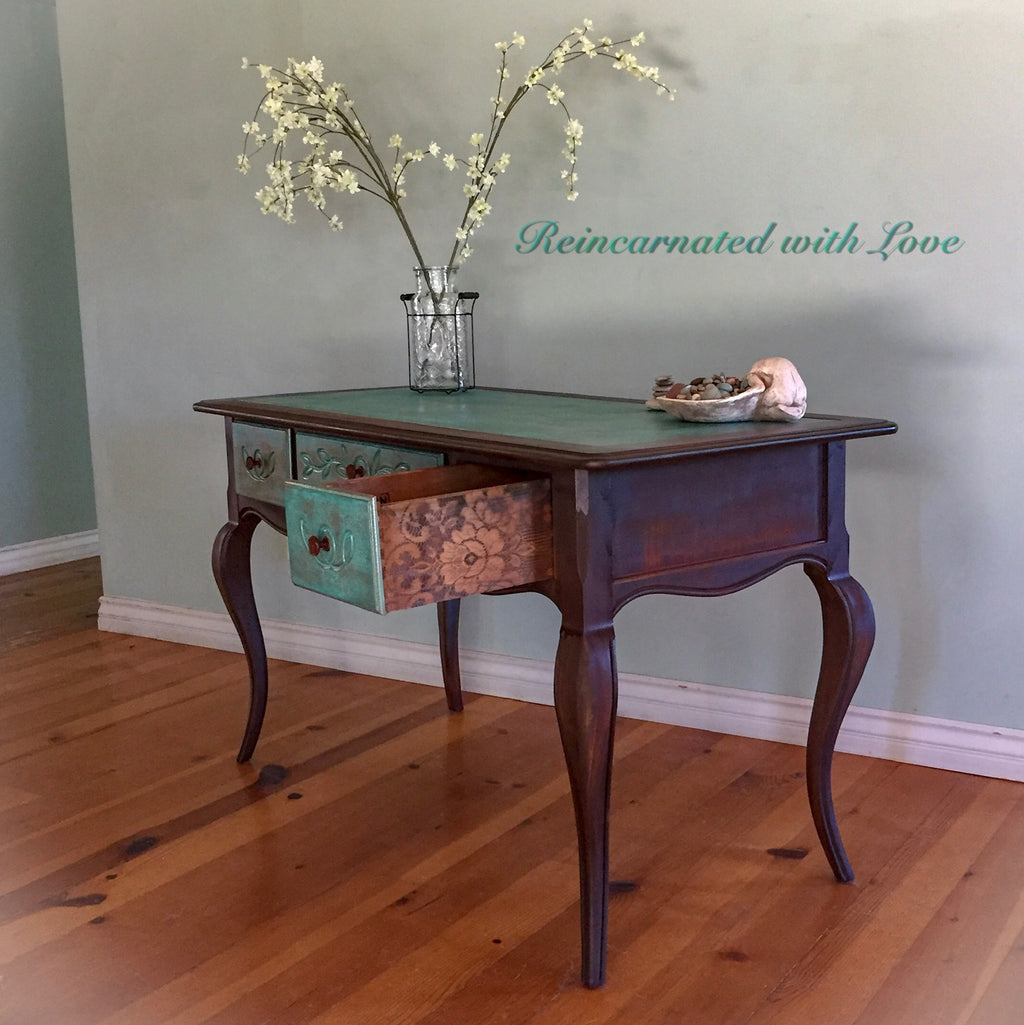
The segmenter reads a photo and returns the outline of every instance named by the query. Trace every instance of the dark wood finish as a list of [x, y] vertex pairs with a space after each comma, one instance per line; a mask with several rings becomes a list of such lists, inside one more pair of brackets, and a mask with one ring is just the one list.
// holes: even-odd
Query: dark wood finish
[[458, 652], [458, 639], [461, 598], [438, 602], [437, 606], [438, 628], [442, 676], [449, 710], [453, 712], [461, 712], [464, 706]]
[[268, 697], [268, 674], [266, 649], [252, 588], [250, 555], [252, 534], [261, 521], [255, 512], [247, 511], [235, 522], [228, 522], [222, 527], [215, 540], [212, 555], [213, 572], [222, 597], [240, 638], [249, 669], [250, 683], [250, 708], [238, 756], [239, 763], [251, 760], [263, 724]]
[[[551, 475], [554, 579], [530, 587], [548, 596], [560, 610], [562, 622], [554, 669], [554, 702], [574, 803], [579, 851], [583, 983], [594, 989], [605, 980], [609, 891], [608, 832], [617, 683], [613, 617], [626, 603], [643, 594], [721, 595], [743, 589], [788, 565], [803, 564], [820, 597], [823, 627], [823, 654], [807, 744], [807, 790], [818, 835], [837, 880], [851, 881], [854, 874], [838, 831], [831, 792], [831, 768], [836, 737], [873, 644], [874, 622], [869, 598], [848, 572], [849, 540], [844, 521], [845, 441], [895, 432], [891, 422], [812, 415], [797, 423], [724, 425], [718, 429], [629, 418], [649, 416], [639, 404], [494, 391], [494, 405], [514, 410], [520, 394], [525, 408], [565, 418], [565, 437], [547, 423], [533, 436], [518, 423], [503, 434], [488, 422], [488, 394], [478, 390], [470, 400], [452, 398], [452, 422], [443, 422], [443, 406], [431, 405], [419, 420], [396, 421], [393, 410], [419, 401], [398, 390], [380, 393], [382, 416], [370, 416], [364, 408], [376, 392], [206, 401], [195, 409], [225, 416], [229, 441], [232, 419], [445, 451], [449, 462], [475, 461]], [[280, 514], [239, 498], [229, 482], [229, 520], [215, 546], [216, 574], [249, 660], [254, 700], [239, 758], [252, 755], [266, 698], [265, 659], [246, 561], [251, 516], [260, 516], [280, 530]], [[443, 665], [450, 706], [458, 705], [457, 606], [438, 611]], [[598, 417], [593, 439], [572, 429], [593, 413], [620, 421], [622, 440], [601, 440]], [[359, 412], [346, 413], [346, 395]]]

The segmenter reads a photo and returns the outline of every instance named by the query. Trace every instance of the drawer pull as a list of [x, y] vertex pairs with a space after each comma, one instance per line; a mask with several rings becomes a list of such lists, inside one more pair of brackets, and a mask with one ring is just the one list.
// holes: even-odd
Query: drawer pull
[[308, 538], [308, 548], [311, 556], [316, 557], [322, 552], [329, 552], [331, 548], [330, 539], [326, 534], [320, 537], [313, 535]]
[[304, 523], [300, 528], [303, 536], [307, 537], [307, 548], [310, 556], [317, 560], [317, 565], [324, 571], [339, 571], [344, 567], [351, 563], [355, 550], [355, 536], [349, 528], [342, 531], [340, 544], [336, 543], [331, 530], [324, 525], [316, 532], [309, 532]]

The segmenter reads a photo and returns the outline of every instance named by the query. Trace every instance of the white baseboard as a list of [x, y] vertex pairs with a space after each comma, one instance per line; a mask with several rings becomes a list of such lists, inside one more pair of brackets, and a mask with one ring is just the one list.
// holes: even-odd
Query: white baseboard
[[[853, 706], [846, 717], [836, 750], [972, 774], [1024, 782], [1024, 731]], [[807, 699], [761, 693], [734, 688], [680, 682], [622, 673], [619, 679], [619, 712], [621, 716], [799, 745], [805, 742], [811, 702]], [[438, 686], [442, 684], [437, 649], [432, 645], [377, 637], [336, 629], [315, 628], [283, 622], [263, 621], [263, 629], [269, 655], [273, 658]], [[226, 650], [242, 650], [229, 616], [134, 600], [104, 597], [100, 601], [99, 628], [103, 630]], [[465, 650], [460, 655], [464, 690], [551, 705], [551, 663]]]
[[93, 530], [0, 548], [0, 576], [4, 576], [92, 557], [99, 554], [98, 531]]

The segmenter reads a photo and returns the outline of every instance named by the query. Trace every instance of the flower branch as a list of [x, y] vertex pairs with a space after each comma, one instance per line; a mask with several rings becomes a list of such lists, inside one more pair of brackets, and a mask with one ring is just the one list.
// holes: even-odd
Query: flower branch
[[[640, 64], [633, 51], [644, 42], [643, 32], [616, 42], [609, 37], [591, 38], [593, 23], [587, 18], [554, 46], [542, 61], [529, 69], [506, 103], [504, 96], [511, 75], [509, 51], [524, 48], [526, 39], [516, 31], [509, 41], [494, 44], [499, 53], [498, 82], [487, 130], [470, 135], [470, 156], [457, 157], [432, 141], [426, 148], [406, 149], [400, 134], [391, 134], [387, 150], [395, 152], [389, 167], [359, 118], [344, 85], [336, 82], [325, 84], [323, 63], [314, 57], [305, 62], [289, 59], [284, 69], [256, 64], [266, 88], [254, 120], [242, 124], [245, 141], [237, 166], [243, 174], [250, 170], [252, 154], [272, 144], [267, 183], [255, 194], [265, 215], [272, 212], [287, 222], [295, 221], [295, 195], [303, 195], [329, 222], [334, 231], [343, 228], [340, 216], [327, 210], [331, 196], [364, 192], [386, 203], [393, 210], [421, 268], [427, 265], [403, 206], [407, 173], [412, 165], [439, 158], [451, 172], [463, 166], [468, 180], [463, 186], [465, 203], [448, 259], [448, 267], [465, 262], [473, 254], [469, 242], [491, 211], [490, 196], [497, 179], [509, 166], [512, 157], [497, 146], [510, 115], [525, 97], [539, 87], [564, 116], [566, 145], [563, 154], [569, 166], [561, 172], [569, 201], [578, 197], [576, 167], [584, 126], [571, 115], [562, 87], [554, 80], [569, 64], [584, 57], [612, 60], [613, 68], [654, 86], [657, 93], [673, 98], [675, 93], [661, 80], [658, 68]], [[297, 137], [307, 149], [295, 162], [285, 157], [287, 144]], [[259, 122], [265, 116], [273, 126], [268, 132]]]

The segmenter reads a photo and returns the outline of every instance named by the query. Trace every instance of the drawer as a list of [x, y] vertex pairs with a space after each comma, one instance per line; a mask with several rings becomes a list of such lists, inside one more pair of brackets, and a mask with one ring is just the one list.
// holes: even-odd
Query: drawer
[[248, 423], [234, 422], [232, 426], [232, 441], [235, 489], [238, 494], [278, 504], [283, 501], [283, 486], [290, 473], [289, 460], [288, 434], [286, 429]]
[[474, 464], [461, 464], [314, 486], [291, 481], [284, 487], [290, 565], [294, 583], [369, 610], [382, 613], [535, 582], [550, 577], [552, 570], [550, 480]]
[[442, 453], [386, 446], [364, 441], [297, 432], [295, 436], [296, 454], [295, 478], [309, 483], [318, 483], [391, 473], [441, 465], [444, 458]]

